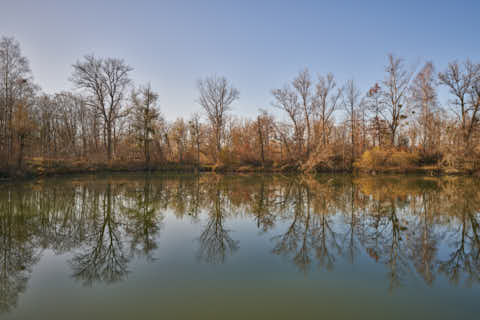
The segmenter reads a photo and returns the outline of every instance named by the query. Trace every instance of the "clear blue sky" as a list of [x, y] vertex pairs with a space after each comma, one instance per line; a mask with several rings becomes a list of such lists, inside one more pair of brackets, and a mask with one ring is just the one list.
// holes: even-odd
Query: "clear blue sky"
[[419, 64], [429, 59], [433, 60], [437, 69], [443, 69], [449, 60], [470, 58], [480, 62], [480, 0], [394, 1], [249, 1], [245, 0], [203, 1], [159, 1], [85, 0], [79, 1], [55, 0], [2, 0], [0, 4], [0, 35], [13, 36], [20, 41], [24, 55], [28, 57], [37, 83], [47, 92], [51, 93], [73, 87], [68, 80], [72, 70], [71, 65], [85, 54], [123, 58], [133, 68], [132, 77], [136, 84], [150, 82], [160, 95], [162, 112], [170, 120], [198, 111], [196, 81], [200, 78], [214, 73], [227, 76], [240, 91], [240, 100], [233, 106], [237, 115], [253, 116], [260, 107], [269, 107], [272, 100], [270, 90], [283, 85], [301, 69], [308, 66], [313, 74], [333, 72], [341, 83], [353, 77], [364, 91], [376, 81], [383, 79], [386, 56], [390, 52], [406, 58], [408, 64]]

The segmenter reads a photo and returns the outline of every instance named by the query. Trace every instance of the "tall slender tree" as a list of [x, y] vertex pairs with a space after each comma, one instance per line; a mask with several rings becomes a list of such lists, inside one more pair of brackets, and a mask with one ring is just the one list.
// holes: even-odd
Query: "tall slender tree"
[[385, 69], [387, 74], [382, 86], [383, 90], [384, 105], [384, 117], [388, 124], [390, 131], [391, 146], [395, 146], [395, 144], [397, 133], [402, 121], [407, 117], [406, 113], [408, 100], [408, 89], [412, 78], [413, 72], [407, 71], [404, 65], [403, 59], [397, 57], [392, 54], [388, 54], [388, 63]]
[[8, 162], [13, 154], [14, 138], [13, 121], [16, 104], [21, 103], [25, 106], [23, 99], [30, 86], [34, 86], [31, 80], [31, 72], [28, 61], [21, 53], [19, 42], [11, 37], [2, 37], [0, 40], [0, 130], [0, 154], [6, 155]]
[[342, 89], [338, 87], [335, 92], [336, 86], [335, 78], [332, 73], [328, 73], [326, 77], [320, 75], [316, 88], [316, 92], [314, 100], [314, 109], [317, 114], [320, 121], [322, 147], [327, 146], [330, 129], [333, 124], [333, 114], [338, 107], [340, 99], [342, 95]]
[[352, 167], [356, 157], [356, 151], [355, 147], [356, 143], [356, 133], [358, 118], [358, 114], [363, 102], [362, 103], [360, 91], [355, 83], [356, 82], [352, 79], [347, 82], [344, 88], [343, 93], [343, 105], [347, 115], [347, 121], [349, 125], [350, 132], [351, 154], [351, 162], [350, 164]]
[[306, 142], [306, 150], [307, 158], [310, 153], [311, 149], [312, 131], [312, 125], [311, 121], [313, 108], [312, 89], [313, 88], [310, 74], [308, 69], [306, 67], [304, 70], [300, 71], [298, 75], [292, 82], [292, 84], [299, 96], [299, 99], [303, 115], [307, 133]]
[[153, 139], [153, 135], [155, 134], [155, 125], [160, 116], [157, 103], [158, 103], [158, 94], [152, 90], [151, 85], [149, 84], [132, 91], [132, 97], [131, 95], [132, 104], [133, 126], [136, 131], [138, 140], [139, 140], [143, 150], [145, 162], [147, 167], [150, 166], [151, 155], [150, 146]]
[[437, 97], [435, 85], [435, 74], [434, 67], [432, 62], [427, 62], [416, 76], [412, 82], [411, 88], [414, 111], [417, 111], [417, 121], [420, 127], [420, 140], [422, 152], [425, 154], [431, 154], [434, 147], [434, 113], [438, 105], [437, 102]]

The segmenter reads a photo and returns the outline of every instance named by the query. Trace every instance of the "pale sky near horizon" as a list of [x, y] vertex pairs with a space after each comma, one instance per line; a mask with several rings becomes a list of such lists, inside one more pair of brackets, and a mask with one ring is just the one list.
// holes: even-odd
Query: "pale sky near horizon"
[[234, 104], [234, 113], [241, 116], [254, 116], [259, 108], [272, 109], [271, 89], [281, 87], [302, 69], [308, 67], [313, 75], [334, 72], [341, 86], [347, 79], [354, 78], [362, 90], [383, 79], [387, 53], [392, 53], [405, 58], [408, 65], [418, 65], [432, 59], [438, 71], [444, 69], [449, 61], [469, 58], [480, 63], [480, 17], [480, 0], [436, 1], [425, 0], [409, 1], [248, 1], [212, 1], [167, 1], [85, 0], [81, 1], [49, 0], [0, 0], [0, 36], [13, 36], [20, 42], [23, 55], [29, 59], [35, 80], [46, 93], [72, 89], [69, 79], [73, 63], [86, 54], [93, 53], [97, 56], [123, 58], [134, 70], [131, 75], [136, 84], [150, 83], [159, 94], [162, 112], [169, 121], [201, 110], [197, 103], [197, 80], [210, 74], [225, 75], [240, 91], [240, 100]]

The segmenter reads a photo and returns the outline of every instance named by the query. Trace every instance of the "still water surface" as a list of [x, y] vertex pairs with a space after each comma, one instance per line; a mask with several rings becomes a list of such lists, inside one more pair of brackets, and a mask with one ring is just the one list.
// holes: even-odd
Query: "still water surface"
[[480, 180], [462, 177], [437, 178], [396, 176], [386, 177], [316, 176], [221, 176], [209, 174], [197, 176], [121, 174], [117, 175], [54, 178], [23, 183], [0, 185], [0, 319], [400, 319], [480, 319]]

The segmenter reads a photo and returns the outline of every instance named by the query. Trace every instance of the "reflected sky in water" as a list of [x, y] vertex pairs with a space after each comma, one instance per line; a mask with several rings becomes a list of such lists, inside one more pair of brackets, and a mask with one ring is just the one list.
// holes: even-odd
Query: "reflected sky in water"
[[206, 174], [198, 176], [171, 175], [118, 174], [114, 175], [54, 178], [0, 186], [0, 319], [83, 319], [87, 318], [136, 319], [166, 318], [171, 319], [267, 319], [316, 319], [320, 318], [395, 319], [478, 319], [480, 284], [480, 181], [464, 177], [353, 177], [346, 175], [296, 176], [265, 175], [229, 176]]

